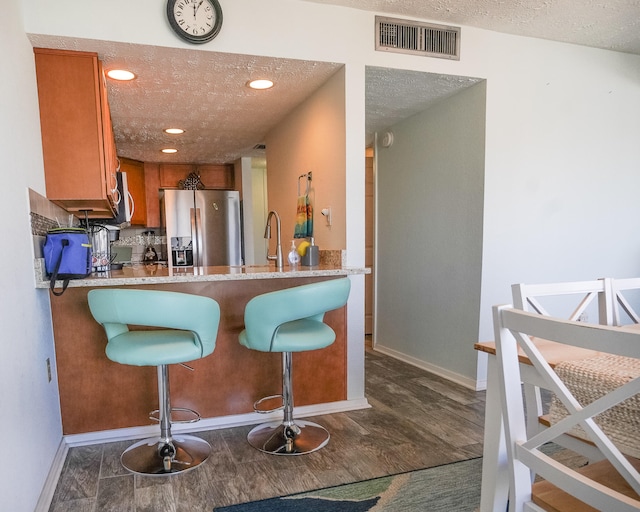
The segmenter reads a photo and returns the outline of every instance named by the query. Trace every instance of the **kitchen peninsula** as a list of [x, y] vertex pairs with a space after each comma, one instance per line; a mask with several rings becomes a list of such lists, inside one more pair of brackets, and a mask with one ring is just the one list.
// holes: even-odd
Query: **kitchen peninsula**
[[[87, 303], [87, 293], [92, 289], [105, 286], [174, 291], [211, 297], [220, 303], [221, 317], [215, 351], [211, 356], [188, 363], [194, 371], [176, 365], [171, 374], [172, 406], [192, 409], [199, 412], [206, 423], [220, 425], [250, 422], [254, 400], [281, 392], [281, 355], [248, 350], [239, 344], [238, 335], [244, 327], [243, 315], [246, 303], [254, 296], [271, 291], [339, 277], [369, 273], [368, 269], [326, 265], [278, 270], [272, 266], [204, 267], [182, 271], [171, 270], [159, 265], [136, 265], [70, 282], [64, 294], [58, 297], [50, 296], [63, 428], [64, 435], [84, 434], [150, 425], [149, 412], [157, 402], [156, 367], [136, 368], [111, 362], [104, 353], [106, 340], [103, 329], [92, 318]], [[347, 401], [347, 336], [345, 307], [326, 314], [325, 321], [336, 331], [336, 342], [326, 349], [294, 354], [294, 385], [296, 406], [323, 404]], [[49, 288], [49, 282], [42, 272], [42, 260], [36, 260], [36, 287]], [[236, 418], [226, 422], [224, 417]]]

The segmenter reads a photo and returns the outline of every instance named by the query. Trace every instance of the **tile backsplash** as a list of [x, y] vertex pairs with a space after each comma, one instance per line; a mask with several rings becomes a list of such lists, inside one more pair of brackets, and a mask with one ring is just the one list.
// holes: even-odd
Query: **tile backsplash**
[[47, 231], [54, 228], [76, 226], [80, 223], [77, 218], [56, 205], [40, 194], [29, 188], [28, 190], [30, 206], [30, 217], [31, 231], [33, 239], [33, 246], [34, 258], [43, 258], [42, 249]]
[[130, 228], [121, 229], [119, 240], [112, 243], [113, 246], [127, 246], [132, 248], [131, 262], [139, 262], [143, 261], [147, 247], [152, 246], [158, 255], [159, 260], [166, 261], [166, 237], [161, 235], [159, 230], [150, 230], [147, 228]]
[[[31, 230], [33, 238], [34, 258], [43, 258], [42, 249], [47, 231], [57, 227], [80, 226], [80, 220], [35, 191], [29, 188]], [[160, 235], [160, 231], [146, 228], [121, 228], [119, 240], [111, 245], [132, 247], [131, 262], [142, 262], [147, 248], [152, 245], [161, 261], [166, 261], [166, 237]]]

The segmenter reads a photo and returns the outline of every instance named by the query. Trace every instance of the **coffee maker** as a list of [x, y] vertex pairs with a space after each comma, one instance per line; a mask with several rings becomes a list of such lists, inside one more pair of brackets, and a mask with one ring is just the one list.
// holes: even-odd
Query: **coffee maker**
[[92, 272], [105, 272], [110, 269], [111, 261], [111, 243], [119, 239], [120, 228], [112, 225], [92, 224], [89, 231], [90, 232], [92, 247]]

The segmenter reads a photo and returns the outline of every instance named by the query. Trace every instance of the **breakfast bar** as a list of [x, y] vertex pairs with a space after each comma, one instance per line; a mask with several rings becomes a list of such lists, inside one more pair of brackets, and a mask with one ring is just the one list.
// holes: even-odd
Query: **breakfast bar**
[[[92, 319], [87, 302], [88, 291], [99, 287], [130, 287], [140, 289], [174, 291], [211, 297], [220, 304], [221, 317], [215, 350], [212, 355], [189, 363], [189, 368], [177, 366], [171, 374], [172, 406], [197, 410], [206, 423], [219, 425], [249, 423], [254, 416], [253, 403], [260, 398], [281, 393], [281, 354], [250, 351], [238, 343], [238, 336], [244, 327], [244, 309], [247, 302], [259, 294], [314, 282], [368, 273], [368, 269], [326, 265], [278, 270], [272, 266], [198, 267], [187, 270], [172, 270], [157, 264], [147, 265], [139, 264], [73, 281], [61, 296], [51, 296], [51, 310], [56, 353], [56, 364], [64, 435], [71, 436], [151, 425], [149, 412], [157, 402], [155, 367], [136, 368], [114, 363], [105, 356], [106, 339], [103, 328]], [[325, 349], [294, 354], [295, 406], [309, 406], [347, 401], [347, 315], [346, 306], [326, 314], [325, 321], [336, 331], [336, 341]], [[49, 288], [49, 282], [41, 270], [42, 260], [36, 260], [36, 287]], [[351, 408], [366, 407], [366, 400], [360, 399]]]

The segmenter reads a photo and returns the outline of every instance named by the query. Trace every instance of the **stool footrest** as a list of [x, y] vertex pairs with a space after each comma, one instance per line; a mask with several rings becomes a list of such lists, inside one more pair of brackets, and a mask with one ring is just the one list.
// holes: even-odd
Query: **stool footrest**
[[284, 398], [282, 394], [277, 395], [273, 395], [262, 398], [254, 402], [253, 406], [254, 412], [261, 414], [267, 414], [282, 410], [284, 409], [284, 403], [278, 407], [267, 410], [258, 408], [262, 403], [269, 400], [280, 399], [284, 402]]
[[248, 442], [256, 449], [269, 454], [290, 456], [310, 453], [320, 449], [328, 443], [330, 436], [329, 432], [322, 426], [312, 422], [303, 420], [299, 420], [292, 424], [286, 424], [277, 422], [267, 423], [254, 427], [249, 433], [247, 437]]
[[[198, 437], [190, 435], [178, 435], [168, 440], [160, 437], [154, 437], [139, 441], [127, 448], [121, 456], [121, 461], [124, 467], [131, 472], [143, 475], [163, 475], [188, 471], [196, 467], [207, 459], [211, 452], [211, 447], [208, 442]], [[165, 453], [165, 447], [169, 449]]]
[[[171, 424], [186, 423], [194, 423], [200, 421], [201, 417], [199, 413], [191, 409], [185, 408], [171, 408]], [[159, 410], [153, 410], [149, 415], [149, 419], [160, 423]], [[179, 419], [174, 419], [173, 414], [175, 412], [180, 413], [184, 413], [192, 417], [189, 418]]]

